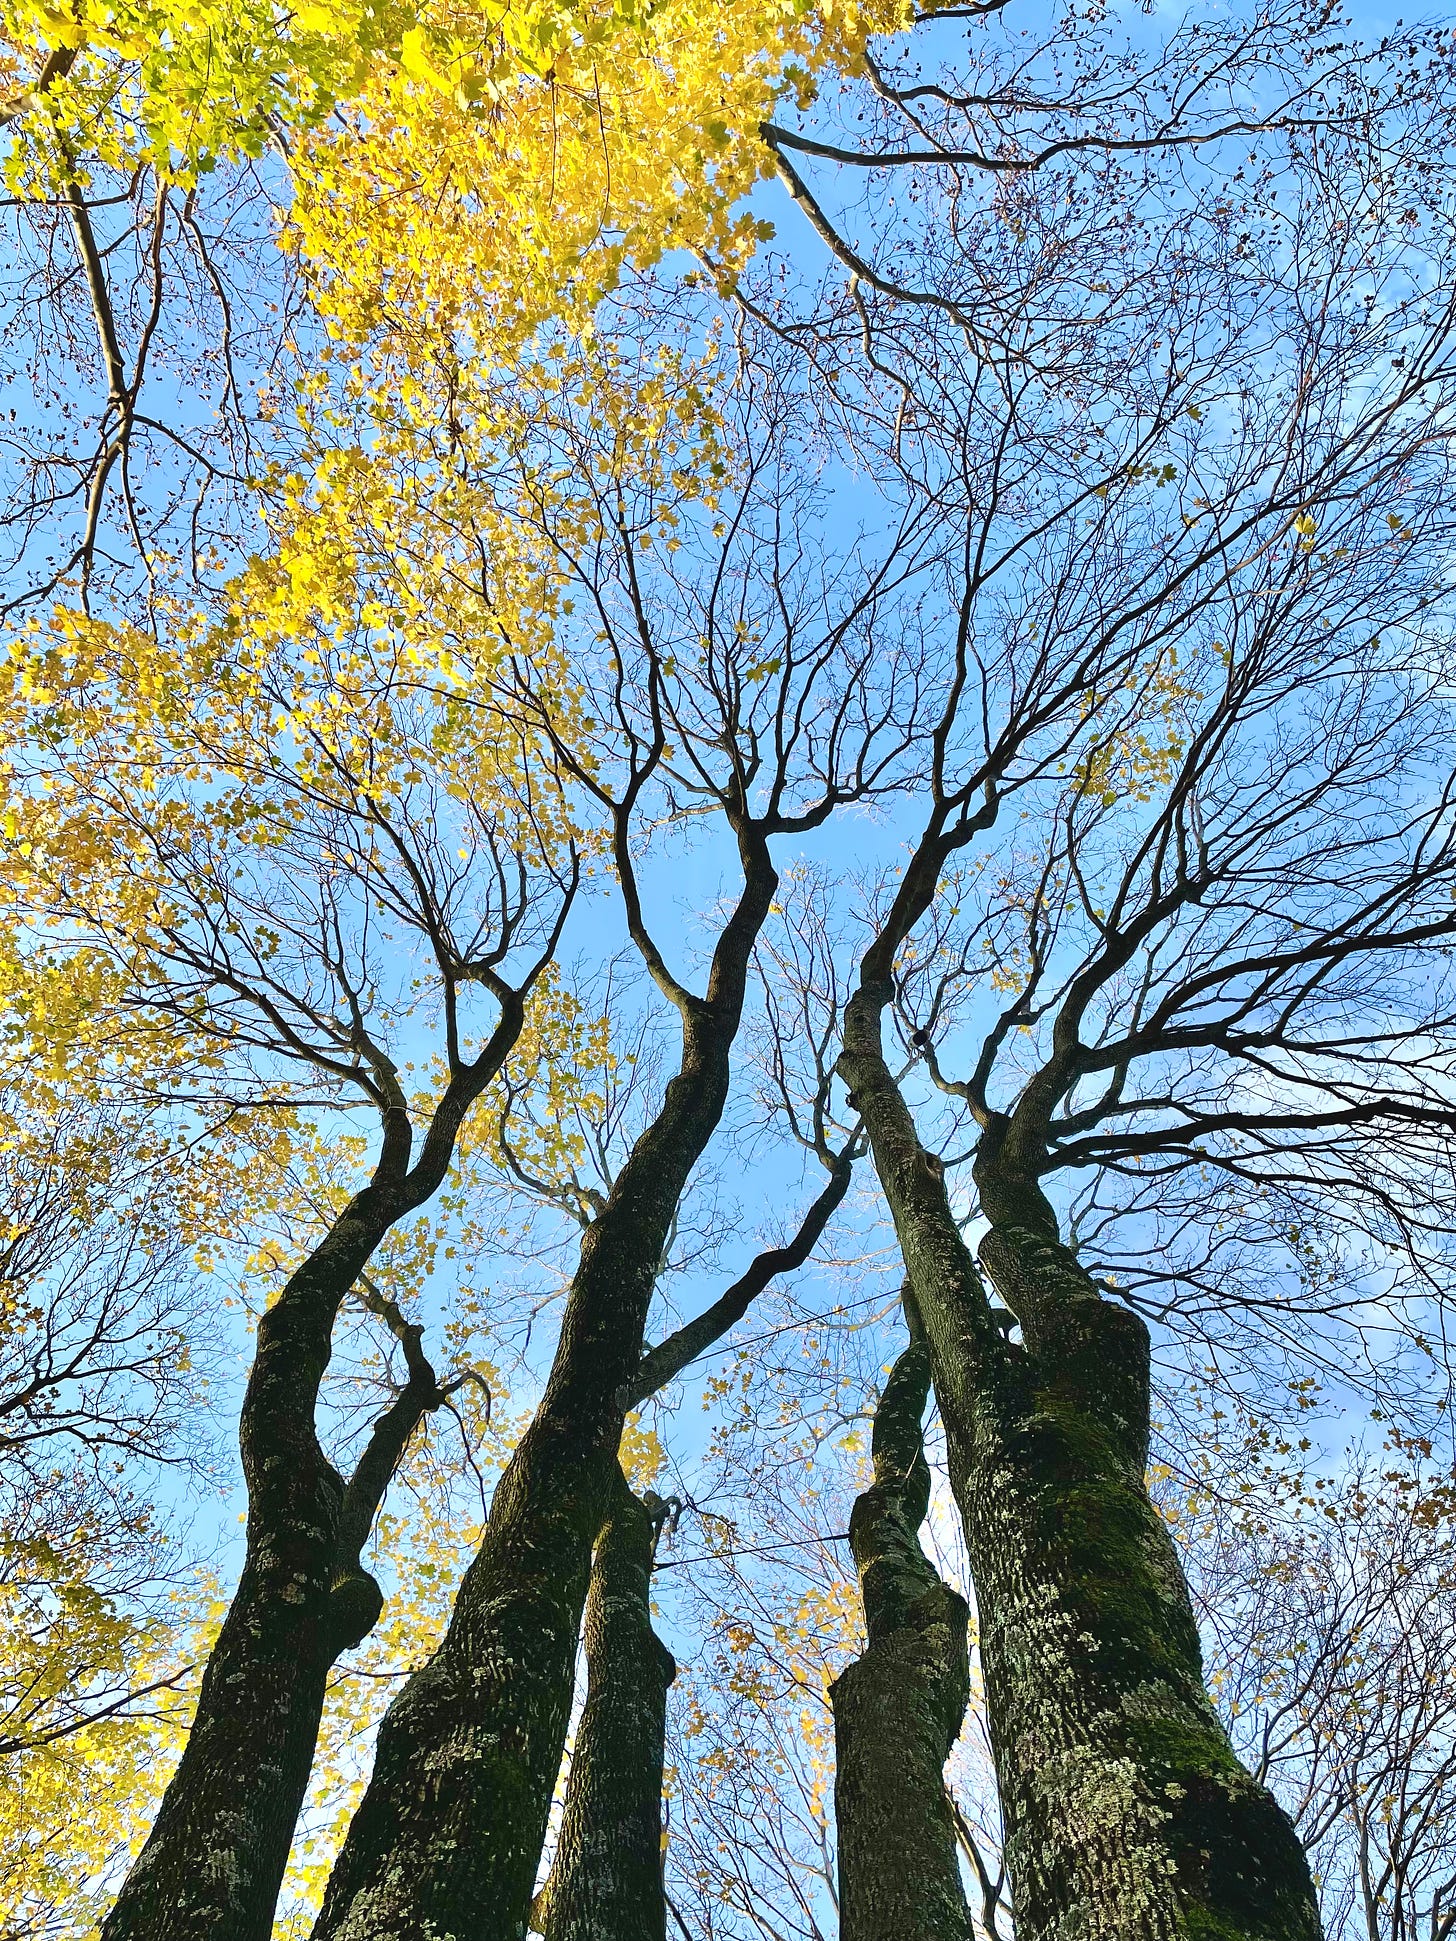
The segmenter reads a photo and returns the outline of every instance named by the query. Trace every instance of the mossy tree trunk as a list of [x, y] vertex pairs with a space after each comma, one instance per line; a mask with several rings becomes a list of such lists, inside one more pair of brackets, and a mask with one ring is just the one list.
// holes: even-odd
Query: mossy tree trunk
[[587, 1692], [571, 1760], [561, 1831], [546, 1896], [544, 1930], [546, 1941], [664, 1941], [666, 1920], [662, 1844], [662, 1790], [667, 1692], [676, 1674], [675, 1660], [653, 1631], [649, 1598], [654, 1549], [663, 1504], [657, 1499], [638, 1500], [620, 1474], [594, 1555], [584, 1621]]
[[941, 1580], [917, 1540], [931, 1496], [920, 1426], [931, 1382], [929, 1348], [914, 1318], [912, 1340], [890, 1373], [876, 1410], [872, 1446], [874, 1481], [854, 1502], [849, 1536], [860, 1579], [868, 1639], [866, 1649], [832, 1686], [836, 1757], [835, 1804], [837, 1830], [841, 1941], [966, 1941], [971, 1926], [957, 1856], [956, 1830], [944, 1782], [944, 1766], [963, 1722], [969, 1694], [966, 1602]]
[[412, 1328], [409, 1382], [376, 1426], [347, 1483], [318, 1445], [313, 1414], [338, 1309], [389, 1226], [419, 1200], [406, 1188], [376, 1186], [362, 1192], [262, 1319], [241, 1417], [240, 1438], [249, 1505], [244, 1563], [236, 1591], [204, 1673], [195, 1719], [151, 1832], [102, 1927], [103, 1941], [267, 1941], [313, 1759], [329, 1671], [342, 1653], [366, 1636], [381, 1614], [383, 1595], [360, 1559], [376, 1513], [412, 1432], [443, 1397]]
[[314, 1417], [338, 1312], [391, 1227], [431, 1199], [446, 1177], [463, 1116], [500, 1067], [523, 1027], [524, 995], [498, 983], [501, 1019], [476, 1059], [453, 1072], [416, 1151], [403, 1094], [382, 1112], [383, 1134], [373, 1176], [293, 1275], [261, 1320], [240, 1418], [240, 1449], [248, 1499], [246, 1546], [239, 1582], [206, 1668], [191, 1731], [151, 1832], [102, 1926], [103, 1941], [267, 1941], [314, 1755], [329, 1669], [377, 1621], [384, 1600], [360, 1558], [395, 1467], [422, 1415], [443, 1399], [414, 1328], [404, 1329], [410, 1381], [375, 1428], [347, 1483], [319, 1446]]
[[723, 1113], [754, 943], [778, 882], [763, 835], [746, 822], [738, 832], [745, 887], [718, 940], [703, 998], [658, 975], [682, 1015], [683, 1053], [655, 1120], [640, 1136], [584, 1240], [543, 1399], [497, 1486], [481, 1547], [463, 1579], [446, 1634], [432, 1660], [408, 1681], [381, 1725], [372, 1777], [332, 1873], [314, 1935], [317, 1941], [522, 1941], [569, 1719], [577, 1643], [593, 1548], [612, 1498], [620, 1436], [639, 1367], [652, 1292], [681, 1194]]
[[1147, 1493], [1150, 1341], [1142, 1321], [1098, 1291], [1059, 1236], [1054, 1216], [1033, 1175], [1012, 1165], [995, 1128], [986, 1134], [975, 1178], [990, 1229], [981, 1258], [1022, 1328], [1020, 1343], [1003, 1332], [949, 1205], [938, 1162], [923, 1147], [881, 1051], [880, 1022], [889, 984], [865, 982], [850, 1006], [840, 1068], [865, 1119], [927, 1337], [977, 1599], [981, 1651], [1018, 1941], [1317, 1941], [1321, 1928], [1306, 1858], [1286, 1815], [1239, 1764], [1204, 1689], [1198, 1633], [1175, 1548]]

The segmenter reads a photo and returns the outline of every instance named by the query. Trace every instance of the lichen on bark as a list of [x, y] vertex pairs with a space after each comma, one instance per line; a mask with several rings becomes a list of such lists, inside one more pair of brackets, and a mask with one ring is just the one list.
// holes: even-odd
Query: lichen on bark
[[955, 1825], [942, 1770], [961, 1727], [969, 1697], [968, 1612], [964, 1599], [941, 1580], [917, 1539], [929, 1507], [930, 1481], [920, 1427], [930, 1387], [930, 1356], [912, 1304], [906, 1305], [913, 1338], [892, 1369], [876, 1409], [872, 1443], [873, 1481], [857, 1498], [850, 1519], [850, 1541], [859, 1576], [867, 1633], [867, 1647], [831, 1687], [836, 1747], [835, 1796], [841, 1941], [966, 1941], [970, 1921], [959, 1869]]
[[890, 987], [866, 982], [850, 1004], [840, 1068], [864, 1117], [926, 1334], [975, 1589], [981, 1655], [1018, 1941], [1319, 1941], [1320, 1923], [1304, 1850], [1276, 1800], [1240, 1766], [1204, 1689], [1198, 1633], [1173, 1543], [1147, 1492], [1150, 1342], [1142, 1320], [1098, 1290], [1065, 1243], [1037, 1181], [994, 1134], [983, 1137], [974, 1177], [989, 1229], [981, 1260], [1020, 1325], [1021, 1341], [1004, 1333], [950, 1206], [939, 1167], [920, 1145], [909, 1110], [881, 1052], [881, 1016]]
[[676, 1674], [676, 1663], [653, 1630], [650, 1596], [654, 1546], [665, 1504], [653, 1495], [638, 1500], [620, 1473], [594, 1554], [584, 1621], [587, 1692], [572, 1755], [561, 1828], [545, 1900], [545, 1941], [663, 1941], [666, 1925], [662, 1841], [662, 1793], [667, 1692]]

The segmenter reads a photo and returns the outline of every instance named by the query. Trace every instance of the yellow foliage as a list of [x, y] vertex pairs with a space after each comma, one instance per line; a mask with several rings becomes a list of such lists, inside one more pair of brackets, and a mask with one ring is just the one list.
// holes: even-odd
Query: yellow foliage
[[532, 50], [480, 34], [478, 17], [457, 14], [424, 19], [398, 64], [381, 64], [345, 114], [310, 137], [296, 166], [292, 232], [304, 254], [327, 274], [318, 300], [336, 332], [355, 343], [382, 327], [397, 345], [422, 349], [460, 334], [477, 349], [517, 343], [547, 316], [584, 319], [627, 264], [651, 265], [669, 248], [707, 252], [731, 275], [765, 232], [739, 205], [771, 160], [757, 130], [784, 93], [806, 101], [821, 69], [855, 67], [870, 36], [907, 27], [911, 9], [900, 0], [810, 4], [808, 0], [752, 0], [729, 7], [674, 0], [636, 7], [597, 0], [558, 14]]
[[655, 1429], [642, 1427], [639, 1413], [634, 1411], [627, 1414], [619, 1448], [619, 1459], [626, 1478], [633, 1489], [640, 1492], [651, 1487], [659, 1476], [666, 1458]]
[[45, 1539], [0, 1537], [0, 1933], [19, 1935], [63, 1933], [80, 1941], [93, 1935], [109, 1898], [107, 1877], [144, 1836], [166, 1779], [182, 1719], [191, 1709], [180, 1675], [186, 1663], [171, 1625], [128, 1614], [93, 1581], [106, 1559], [83, 1537], [60, 1551]]
[[[371, 609], [367, 566], [316, 533], [314, 558], [338, 568], [332, 584], [316, 572], [308, 599], [299, 598], [286, 547], [243, 574], [224, 621], [179, 613], [171, 635], [151, 635], [64, 611], [15, 640], [0, 674], [0, 726], [8, 759], [0, 854], [0, 894], [27, 947], [9, 946], [0, 965], [0, 1000], [75, 1078], [84, 1074], [99, 1042], [117, 1059], [131, 1050], [152, 1081], [219, 1068], [257, 1037], [238, 1007], [239, 979], [307, 982], [328, 959], [329, 912], [350, 899], [383, 917], [379, 898], [409, 877], [398, 846], [429, 859], [441, 920], [469, 930], [494, 890], [500, 846], [548, 871], [572, 834], [562, 795], [538, 767], [526, 784], [524, 734], [469, 684], [505, 650], [475, 633], [464, 600], [451, 602], [456, 632], [427, 625], [436, 591], [402, 592], [393, 613]], [[342, 521], [356, 501], [324, 493], [330, 521]], [[396, 558], [408, 563], [408, 533], [400, 532]], [[290, 960], [301, 948], [316, 968], [302, 970]]]
[[25, 133], [8, 158], [11, 187], [38, 189], [72, 172], [72, 151], [117, 168], [145, 158], [184, 183], [231, 155], [259, 155], [275, 125], [288, 129], [300, 237], [357, 295], [373, 288], [408, 306], [432, 293], [459, 314], [453, 277], [465, 272], [519, 317], [549, 314], [608, 285], [626, 261], [650, 262], [675, 242], [735, 251], [752, 242], [755, 227], [727, 213], [764, 168], [758, 126], [784, 91], [803, 97], [825, 64], [854, 67], [869, 37], [909, 25], [909, 0], [751, 0], [726, 8], [689, 0], [476, 0], [476, 5], [409, 5], [397, 0], [303, 0], [283, 11], [254, 0], [19, 0], [6, 14], [9, 115]]

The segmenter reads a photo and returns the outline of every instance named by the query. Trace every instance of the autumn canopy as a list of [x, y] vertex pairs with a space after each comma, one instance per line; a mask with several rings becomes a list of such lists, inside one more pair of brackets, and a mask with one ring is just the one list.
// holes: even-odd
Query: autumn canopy
[[471, 5], [19, 0], [0, 44], [8, 248], [0, 370], [0, 1941], [1384, 1941], [1456, 1934], [1456, 1465], [1450, 1337], [1456, 1250], [1456, 43], [1438, 20], [1380, 30], [1313, 0], [1167, 10], [1015, 0], [480, 0]]

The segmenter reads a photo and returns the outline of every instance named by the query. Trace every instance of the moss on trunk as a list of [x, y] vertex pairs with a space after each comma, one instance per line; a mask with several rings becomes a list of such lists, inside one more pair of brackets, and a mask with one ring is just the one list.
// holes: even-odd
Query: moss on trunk
[[620, 1476], [594, 1555], [584, 1623], [587, 1694], [576, 1737], [559, 1840], [546, 1899], [545, 1941], [664, 1941], [666, 1916], [662, 1869], [662, 1789], [667, 1692], [676, 1673], [675, 1661], [654, 1633], [651, 1620], [650, 1585], [659, 1501], [637, 1499]]
[[918, 1333], [891, 1371], [876, 1412], [872, 1448], [875, 1480], [855, 1501], [849, 1535], [860, 1579], [868, 1639], [866, 1649], [832, 1686], [836, 1752], [835, 1800], [842, 1941], [967, 1941], [969, 1918], [957, 1857], [955, 1827], [944, 1784], [943, 1767], [961, 1727], [969, 1695], [966, 1604], [937, 1574], [917, 1541], [929, 1504], [930, 1478], [923, 1451], [921, 1421], [930, 1386], [930, 1351]]
[[623, 1420], [642, 1355], [645, 1323], [665, 1246], [683, 1189], [723, 1113], [752, 950], [778, 882], [764, 839], [747, 824], [739, 832], [745, 887], [716, 947], [705, 998], [678, 991], [684, 1050], [657, 1117], [638, 1139], [583, 1243], [545, 1393], [497, 1488], [480, 1550], [463, 1578], [446, 1635], [432, 1660], [409, 1680], [380, 1727], [373, 1775], [334, 1868], [313, 1936], [321, 1941], [522, 1941], [569, 1718], [577, 1641], [595, 1541], [612, 1500]]
[[864, 1115], [928, 1341], [977, 1598], [981, 1653], [1019, 1941], [1318, 1941], [1320, 1926], [1308, 1865], [1292, 1826], [1271, 1795], [1240, 1766], [1204, 1689], [1198, 1634], [1175, 1549], [1147, 1493], [1145, 1470], [1149, 1431], [1149, 1338], [1139, 1318], [1102, 1296], [1058, 1236], [1051, 1210], [1033, 1178], [1017, 1173], [987, 1139], [975, 1177], [991, 1227], [982, 1258], [1023, 1329], [1020, 1343], [1002, 1333], [947, 1199], [937, 1163], [924, 1150], [880, 1049], [880, 1012], [889, 992], [862, 988], [851, 1006], [841, 1067]]

